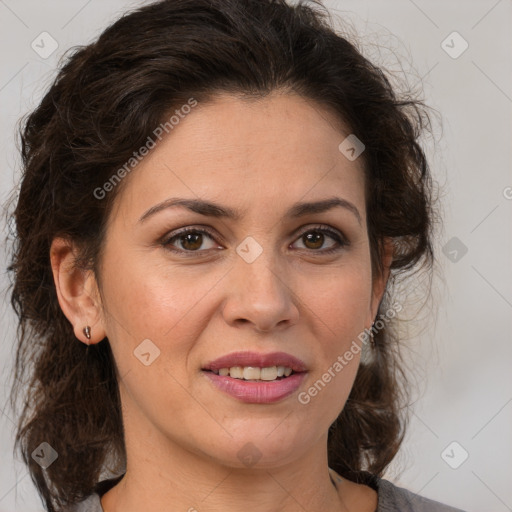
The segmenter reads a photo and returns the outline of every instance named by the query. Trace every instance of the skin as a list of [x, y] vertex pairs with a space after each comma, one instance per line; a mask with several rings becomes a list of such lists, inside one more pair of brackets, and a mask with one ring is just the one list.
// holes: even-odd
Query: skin
[[[344, 129], [334, 116], [317, 104], [293, 94], [275, 92], [258, 102], [220, 93], [214, 100], [197, 106], [149, 154], [125, 180], [110, 217], [100, 267], [100, 285], [92, 273], [75, 270], [72, 264], [77, 251], [71, 242], [58, 238], [52, 242], [51, 258], [60, 305], [82, 343], [98, 343], [107, 335], [118, 367], [127, 456], [127, 475], [100, 500], [105, 512], [153, 511], [238, 511], [374, 511], [378, 504], [376, 491], [341, 478], [336, 489], [330, 480], [327, 459], [327, 432], [341, 411], [354, 381], [359, 362], [358, 354], [306, 406], [297, 400], [298, 392], [307, 390], [375, 319], [389, 273], [372, 275], [366, 220], [362, 158], [350, 162], [337, 147], [351, 131]], [[274, 404], [246, 404], [214, 388], [201, 370], [204, 363], [239, 349], [260, 352], [285, 351], [303, 360], [309, 372], [297, 393]], [[149, 209], [171, 197], [203, 199], [242, 211], [240, 220], [204, 216], [182, 207], [166, 208], [140, 222], [140, 217]], [[284, 214], [294, 203], [328, 199], [337, 196], [356, 206], [360, 219], [348, 208], [338, 207], [292, 220]], [[172, 253], [160, 240], [181, 227], [209, 227], [212, 233], [191, 242], [174, 237], [172, 247], [190, 255], [185, 257]], [[350, 242], [330, 255], [324, 251], [340, 245], [327, 234], [310, 242], [303, 234], [314, 232], [320, 223], [338, 231]], [[161, 350], [159, 356], [147, 367], [133, 355], [135, 348], [147, 338]], [[235, 249], [249, 235], [264, 249], [256, 260], [248, 264]], [[256, 465], [248, 467], [238, 458], [238, 451], [250, 441], [262, 456]], [[87, 340], [81, 329], [90, 324], [93, 339]], [[390, 252], [384, 256], [385, 269], [390, 265]]]

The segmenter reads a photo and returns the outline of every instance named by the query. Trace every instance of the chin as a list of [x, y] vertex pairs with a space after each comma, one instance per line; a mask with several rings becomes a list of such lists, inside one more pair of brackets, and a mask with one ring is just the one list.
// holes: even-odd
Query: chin
[[303, 432], [299, 435], [299, 429], [297, 429], [297, 436], [293, 436], [293, 430], [286, 426], [286, 431], [280, 429], [274, 418], [271, 422], [266, 421], [263, 425], [253, 424], [251, 429], [219, 442], [214, 442], [214, 453], [210, 452], [212, 457], [216, 459], [222, 465], [235, 468], [248, 468], [255, 467], [259, 469], [276, 467], [291, 463], [307, 451], [308, 443]]

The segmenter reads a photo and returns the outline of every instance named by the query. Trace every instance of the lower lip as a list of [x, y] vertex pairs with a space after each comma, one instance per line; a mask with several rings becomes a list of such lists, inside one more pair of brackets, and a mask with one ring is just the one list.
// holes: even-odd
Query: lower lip
[[281, 380], [254, 382], [218, 375], [210, 371], [202, 371], [217, 388], [231, 396], [243, 402], [250, 403], [271, 403], [279, 401], [289, 396], [297, 390], [305, 377], [306, 372], [295, 373]]

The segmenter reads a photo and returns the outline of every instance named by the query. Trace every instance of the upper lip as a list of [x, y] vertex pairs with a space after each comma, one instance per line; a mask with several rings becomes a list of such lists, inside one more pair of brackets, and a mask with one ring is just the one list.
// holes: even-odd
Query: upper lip
[[293, 355], [283, 352], [274, 352], [265, 354], [247, 351], [238, 351], [222, 356], [206, 364], [202, 369], [205, 370], [219, 370], [223, 368], [230, 368], [236, 366], [249, 366], [262, 368], [276, 366], [282, 366], [291, 368], [294, 372], [302, 372], [307, 370], [305, 363]]

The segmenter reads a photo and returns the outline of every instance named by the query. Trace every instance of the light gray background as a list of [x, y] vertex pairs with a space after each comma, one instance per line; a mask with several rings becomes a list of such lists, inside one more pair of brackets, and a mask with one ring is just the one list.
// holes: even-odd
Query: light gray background
[[[342, 0], [326, 1], [332, 12], [348, 20], [359, 35], [364, 53], [399, 74], [401, 61], [410, 84], [422, 84], [426, 102], [440, 112], [442, 119], [435, 121], [436, 142], [425, 141], [435, 175], [441, 184], [445, 226], [437, 243], [438, 264], [433, 296], [438, 316], [420, 313], [427, 325], [421, 329], [409, 324], [410, 352], [414, 358], [418, 393], [413, 408], [408, 438], [386, 477], [423, 495], [472, 511], [501, 512], [512, 510], [512, 376], [512, 322], [512, 231], [511, 118], [512, 94], [512, 4], [510, 0]], [[119, 13], [142, 2], [83, 0], [0, 0], [0, 42], [2, 65], [0, 70], [1, 146], [0, 199], [2, 203], [19, 177], [19, 158], [15, 149], [13, 129], [18, 118], [36, 105], [53, 76], [59, 58], [69, 46], [91, 42]], [[23, 465], [12, 458], [13, 421], [7, 408], [0, 418], [0, 512], [44, 510]], [[2, 383], [10, 373], [15, 321], [5, 294], [7, 279], [2, 271], [1, 339]], [[43, 30], [51, 34], [59, 46], [52, 55], [44, 60], [30, 46]], [[457, 58], [450, 57], [441, 44], [455, 30], [470, 46]], [[462, 39], [452, 36], [443, 45], [452, 53], [461, 48]], [[455, 236], [468, 249], [465, 255], [450, 245], [442, 253], [442, 248]], [[4, 409], [9, 390], [3, 384], [0, 409]], [[459, 464], [467, 451], [468, 457], [456, 470], [446, 464]]]

